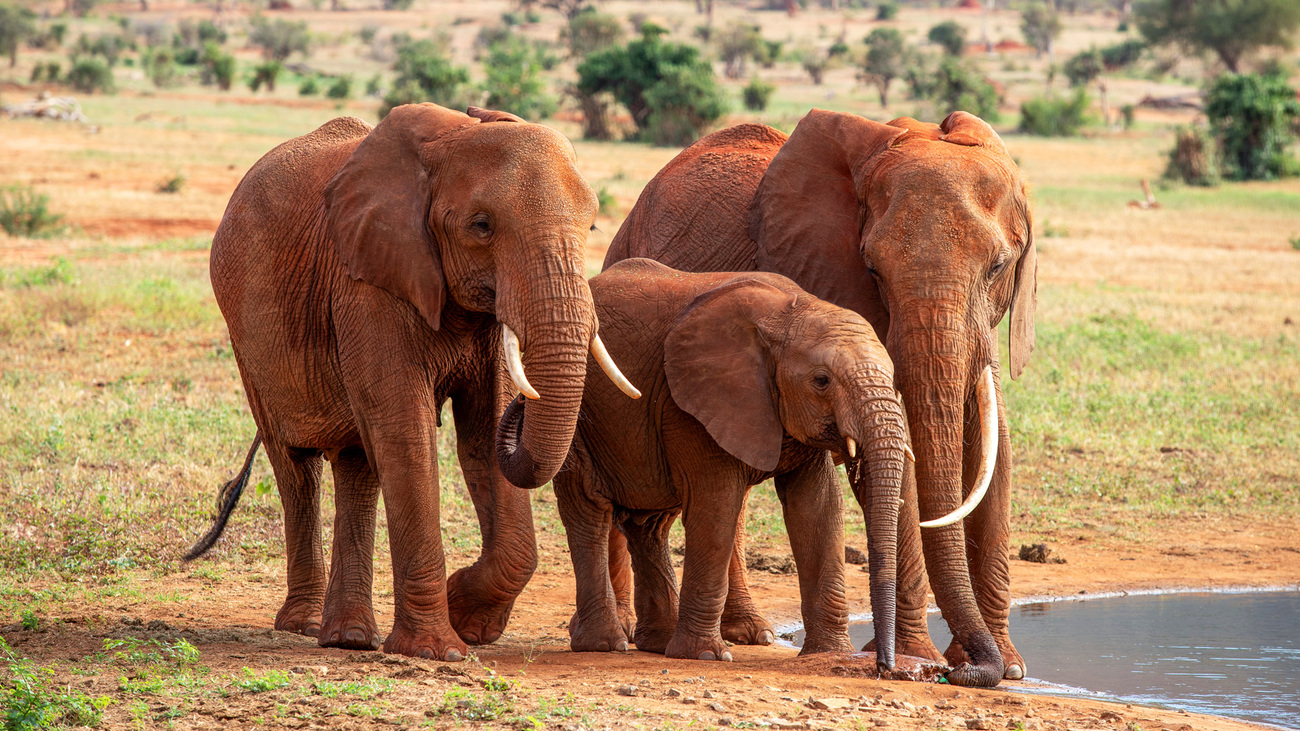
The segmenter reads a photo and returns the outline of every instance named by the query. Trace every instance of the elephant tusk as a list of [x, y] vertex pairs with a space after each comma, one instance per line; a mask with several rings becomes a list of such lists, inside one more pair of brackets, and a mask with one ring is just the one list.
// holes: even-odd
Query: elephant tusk
[[613, 360], [598, 334], [592, 340], [590, 348], [591, 353], [605, 373], [622, 392], [633, 399], [639, 399], [642, 395], [621, 372]]
[[977, 389], [978, 406], [981, 420], [981, 435], [982, 457], [975, 488], [960, 507], [948, 515], [938, 519], [919, 523], [922, 528], [930, 528], [946, 526], [960, 521], [972, 512], [979, 504], [988, 490], [993, 474], [998, 446], [998, 416], [996, 398], [991, 366], [986, 366]]
[[916, 458], [914, 453], [908, 444], [904, 444], [903, 449], [905, 457], [914, 464], [916, 463]]
[[510, 377], [513, 382], [526, 397], [535, 400], [541, 397], [527, 380], [521, 358], [519, 339], [509, 326], [502, 323], [503, 339], [503, 346]]
[[852, 459], [856, 457], [856, 443], [853, 438], [849, 437], [845, 437], [847, 448], [848, 457]]

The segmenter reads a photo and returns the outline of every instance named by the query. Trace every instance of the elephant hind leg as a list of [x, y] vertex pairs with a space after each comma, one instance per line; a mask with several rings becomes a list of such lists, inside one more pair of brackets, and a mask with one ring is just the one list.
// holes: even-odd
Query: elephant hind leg
[[635, 589], [633, 594], [636, 618], [636, 626], [633, 639], [639, 650], [663, 654], [675, 630], [678, 618], [678, 591], [675, 572], [672, 565], [668, 536], [678, 512], [672, 511], [627, 519], [621, 523], [621, 530], [626, 537], [633, 570]]
[[284, 512], [288, 588], [286, 598], [275, 619], [274, 629], [317, 637], [321, 626], [321, 615], [326, 589], [326, 576], [321, 534], [320, 505], [320, 483], [322, 460], [319, 452], [289, 448], [267, 439], [265, 444], [267, 456], [273, 469]]
[[737, 523], [735, 541], [728, 572], [728, 592], [721, 620], [721, 636], [730, 643], [745, 645], [771, 645], [775, 638], [774, 628], [759, 612], [750, 594], [747, 583], [745, 553], [745, 525], [746, 511], [743, 503]]
[[376, 510], [380, 487], [362, 449], [353, 448], [340, 451], [332, 460], [336, 491], [335, 531], [329, 578], [319, 637], [320, 646], [365, 650], [377, 649], [381, 642], [372, 607], [373, 560]]
[[614, 588], [610, 582], [609, 539], [613, 525], [613, 507], [608, 501], [592, 499], [590, 468], [585, 464], [557, 475], [554, 483], [558, 507], [565, 529], [576, 582], [576, 610], [569, 623], [570, 645], [574, 652], [596, 652], [627, 651], [630, 637], [618, 618]]
[[613, 590], [618, 620], [628, 638], [634, 635], [635, 615], [632, 604], [633, 582], [631, 560], [626, 537], [618, 525], [612, 526], [609, 535], [609, 550], [608, 554], [610, 581]]

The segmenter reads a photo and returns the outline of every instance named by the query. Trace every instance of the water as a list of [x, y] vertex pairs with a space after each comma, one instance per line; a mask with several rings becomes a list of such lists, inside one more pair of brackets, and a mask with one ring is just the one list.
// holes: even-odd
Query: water
[[[1239, 593], [1183, 593], [1030, 603], [1013, 607], [1010, 619], [1012, 635], [1030, 670], [1030, 679], [1050, 684], [1047, 692], [1099, 695], [1129, 702], [1165, 706], [1300, 729], [1300, 591], [1271, 591]], [[942, 622], [931, 616], [931, 632], [937, 648], [945, 649], [951, 638]], [[859, 647], [873, 637], [869, 622], [850, 626], [854, 644]]]

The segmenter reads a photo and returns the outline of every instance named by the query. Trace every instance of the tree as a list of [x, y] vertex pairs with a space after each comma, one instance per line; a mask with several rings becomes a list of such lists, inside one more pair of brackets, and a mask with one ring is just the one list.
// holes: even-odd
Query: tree
[[1081, 87], [1085, 86], [1101, 75], [1106, 69], [1103, 55], [1095, 46], [1086, 51], [1080, 52], [1066, 61], [1063, 70], [1071, 85], [1075, 87]]
[[950, 20], [938, 24], [932, 27], [928, 34], [928, 39], [942, 47], [946, 54], [952, 56], [961, 56], [967, 44], [967, 32], [965, 27], [955, 21]]
[[1275, 72], [1266, 74], [1225, 74], [1216, 79], [1207, 92], [1205, 114], [1219, 146], [1226, 176], [1236, 180], [1269, 179], [1300, 174], [1300, 165], [1288, 150], [1296, 138], [1297, 124], [1300, 120], [1300, 102], [1284, 74]]
[[1135, 5], [1133, 12], [1140, 31], [1147, 40], [1156, 45], [1176, 44], [1194, 52], [1206, 50], [1214, 52], [1231, 72], [1238, 73], [1244, 56], [1255, 49], [1272, 46], [1289, 48], [1300, 23], [1300, 3], [1295, 0], [1157, 0], [1143, 0]]
[[745, 74], [745, 61], [751, 57], [761, 57], [766, 50], [758, 26], [748, 23], [734, 21], [712, 36], [717, 47], [720, 59], [725, 63], [724, 73], [729, 78], [739, 78]]
[[36, 32], [35, 20], [36, 16], [34, 12], [23, 6], [7, 5], [0, 5], [0, 52], [9, 55], [11, 69], [16, 65], [17, 54], [19, 46]]
[[381, 119], [394, 107], [404, 104], [429, 101], [450, 107], [459, 106], [461, 87], [469, 81], [468, 70], [463, 67], [454, 66], [448, 57], [444, 46], [432, 40], [419, 40], [405, 43], [397, 49], [397, 59], [392, 67], [397, 74], [393, 89], [385, 96], [380, 111]]
[[542, 72], [549, 65], [547, 50], [523, 37], [513, 34], [492, 45], [484, 62], [486, 77], [484, 88], [488, 94], [486, 104], [490, 107], [508, 111], [526, 119], [533, 120], [547, 117], [554, 113], [557, 105], [556, 99], [547, 92]]
[[584, 10], [569, 20], [567, 25], [561, 34], [561, 38], [569, 47], [571, 56], [581, 58], [619, 43], [623, 40], [623, 26], [619, 19], [611, 15], [597, 12], [593, 6], [587, 6]]
[[888, 107], [888, 89], [893, 80], [905, 72], [907, 57], [907, 47], [902, 35], [897, 29], [890, 27], [881, 27], [873, 30], [865, 39], [868, 49], [864, 63], [863, 76], [877, 86], [882, 107]]
[[1039, 2], [1026, 7], [1022, 12], [1022, 31], [1027, 43], [1034, 47], [1038, 56], [1046, 52], [1051, 60], [1055, 61], [1053, 46], [1055, 40], [1062, 32], [1063, 26], [1058, 14], [1054, 8], [1045, 3]]
[[306, 55], [310, 49], [310, 34], [305, 21], [292, 22], [281, 19], [270, 22], [261, 17], [254, 17], [248, 35], [250, 44], [262, 47], [264, 58], [282, 62], [295, 52], [300, 52]]

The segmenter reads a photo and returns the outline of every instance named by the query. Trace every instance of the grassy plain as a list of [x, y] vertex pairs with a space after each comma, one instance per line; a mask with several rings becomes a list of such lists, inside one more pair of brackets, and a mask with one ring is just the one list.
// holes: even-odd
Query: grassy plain
[[[226, 201], [242, 174], [266, 150], [343, 112], [373, 120], [378, 100], [298, 99], [290, 82], [274, 95], [151, 87], [122, 70], [120, 94], [79, 99], [93, 126], [0, 119], [0, 185], [27, 183], [48, 194], [69, 228], [53, 238], [0, 238], [0, 633], [15, 647], [0, 678], [29, 678], [27, 701], [69, 723], [96, 720], [110, 727], [396, 724], [672, 728], [731, 717], [738, 726], [772, 715], [846, 726], [951, 727], [970, 715], [1001, 712], [1011, 720], [1099, 713], [1085, 703], [1004, 704], [994, 696], [828, 677], [791, 680], [787, 649], [738, 648], [734, 672], [646, 657], [586, 658], [564, 653], [572, 582], [563, 532], [549, 491], [533, 493], [542, 562], [505, 638], [462, 669], [318, 649], [307, 639], [266, 632], [283, 591], [282, 510], [264, 457], [223, 542], [202, 562], [183, 565], [178, 558], [208, 523], [216, 488], [236, 468], [253, 430], [222, 320], [208, 285], [206, 251]], [[1140, 178], [1158, 179], [1179, 113], [1140, 111], [1133, 131], [1092, 128], [1084, 139], [1047, 140], [1006, 133], [1006, 142], [1032, 184], [1040, 259], [1038, 348], [1023, 378], [1006, 386], [1017, 463], [1013, 544], [1047, 541], [1071, 564], [1014, 566], [1018, 594], [1168, 585], [1295, 584], [1300, 498], [1300, 251], [1300, 182], [1231, 184], [1212, 189], [1158, 188], [1159, 210], [1131, 209]], [[295, 12], [326, 39], [309, 63], [326, 71], [384, 72], [352, 35], [362, 25], [452, 32], [454, 53], [471, 64], [473, 34], [507, 9], [506, 3], [418, 3], [412, 12]], [[571, 110], [549, 122], [574, 139], [584, 176], [615, 199], [590, 240], [592, 272], [644, 184], [677, 151], [638, 144], [582, 142]], [[885, 118], [922, 111], [907, 100], [886, 111], [846, 67], [814, 86], [793, 62], [761, 73], [779, 87], [773, 107], [763, 114], [733, 113], [726, 123], [760, 119], [788, 130], [814, 104]], [[794, 19], [720, 3], [719, 19], [754, 18], [772, 38], [823, 46], [842, 31], [853, 44], [872, 27], [868, 11], [805, 13]], [[454, 433], [441, 433], [443, 532], [450, 567], [466, 566], [478, 554], [478, 529], [454, 459]], [[957, 710], [905, 716], [870, 701], [853, 714], [827, 717], [770, 691], [956, 702]], [[1014, 50], [984, 63], [1013, 101], [1040, 88], [1044, 62]], [[750, 542], [760, 552], [789, 553], [772, 491], [759, 488], [751, 499]], [[727, 711], [661, 702], [662, 671], [676, 678], [707, 672]], [[684, 39], [698, 22], [692, 4], [608, 2], [607, 13], [648, 12]], [[1112, 104], [1188, 88], [1184, 63], [1162, 81], [1120, 77], [1111, 83]], [[1112, 18], [1071, 17], [1059, 53], [1116, 40]], [[783, 620], [798, 616], [791, 576], [755, 577], [761, 607]], [[375, 571], [379, 623], [392, 622], [391, 577], [382, 510]], [[979, 34], [979, 13], [904, 10], [898, 25], [915, 40], [936, 21], [953, 16]], [[18, 82], [38, 53], [24, 59], [0, 89], [7, 103], [25, 99], [38, 89]], [[152, 21], [208, 13], [199, 7], [153, 3]], [[1016, 14], [1003, 12], [992, 22], [994, 40], [1018, 37]], [[554, 39], [559, 23], [550, 12], [524, 32]], [[860, 514], [849, 499], [850, 542], [865, 547]], [[1143, 728], [1173, 722], [1143, 710], [1127, 714]], [[612, 694], [614, 679], [646, 688], [638, 699]], [[179, 193], [158, 192], [159, 184], [180, 174], [186, 179]], [[1006, 106], [1000, 129], [1015, 129], [1015, 103]], [[856, 608], [865, 608], [865, 577], [854, 584]], [[326, 531], [333, 506], [326, 476]]]

